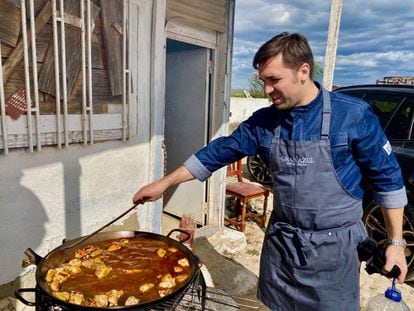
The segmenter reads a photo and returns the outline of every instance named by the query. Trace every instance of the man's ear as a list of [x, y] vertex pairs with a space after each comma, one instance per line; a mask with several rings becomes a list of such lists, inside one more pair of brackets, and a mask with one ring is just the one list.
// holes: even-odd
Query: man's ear
[[310, 79], [312, 79], [312, 77], [310, 77], [310, 65], [307, 63], [303, 63], [299, 68], [298, 73], [300, 81], [304, 81]]

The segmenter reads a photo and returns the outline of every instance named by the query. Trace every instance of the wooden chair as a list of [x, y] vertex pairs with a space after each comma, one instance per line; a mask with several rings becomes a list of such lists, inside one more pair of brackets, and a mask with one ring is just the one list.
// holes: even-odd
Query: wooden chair
[[[231, 224], [236, 227], [239, 231], [244, 232], [246, 224], [245, 225], [246, 217], [254, 218], [260, 222], [264, 227], [266, 222], [266, 214], [268, 198], [270, 190], [264, 187], [248, 182], [243, 181], [242, 174], [242, 161], [239, 160], [227, 166], [227, 177], [237, 176], [237, 182], [233, 182], [227, 181], [226, 188], [226, 194], [236, 198], [236, 215], [233, 217], [225, 217], [225, 222]], [[249, 200], [260, 196], [264, 196], [263, 212], [262, 214], [258, 214], [247, 211], [247, 204]]]

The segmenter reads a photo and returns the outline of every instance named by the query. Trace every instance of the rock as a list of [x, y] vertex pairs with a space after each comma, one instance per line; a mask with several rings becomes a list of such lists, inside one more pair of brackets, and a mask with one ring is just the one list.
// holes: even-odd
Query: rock
[[211, 236], [207, 238], [209, 243], [215, 248], [215, 250], [221, 254], [229, 253], [230, 254], [234, 254], [239, 252], [246, 248], [247, 244], [246, 238], [244, 233], [224, 227], [215, 233], [211, 235]]

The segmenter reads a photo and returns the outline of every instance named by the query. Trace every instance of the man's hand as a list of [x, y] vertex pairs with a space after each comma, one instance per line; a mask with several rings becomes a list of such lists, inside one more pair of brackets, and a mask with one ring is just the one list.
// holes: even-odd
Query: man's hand
[[403, 247], [394, 245], [389, 245], [385, 251], [386, 263], [383, 268], [383, 272], [386, 273], [390, 272], [394, 265], [398, 266], [401, 272], [397, 279], [398, 284], [399, 283], [403, 283], [405, 279], [407, 272], [407, 264], [404, 250], [405, 250]]

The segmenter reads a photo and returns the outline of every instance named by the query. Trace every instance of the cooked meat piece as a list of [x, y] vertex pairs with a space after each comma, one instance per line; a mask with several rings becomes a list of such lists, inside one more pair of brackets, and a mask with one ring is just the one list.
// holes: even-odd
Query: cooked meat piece
[[94, 300], [96, 304], [97, 307], [107, 307], [108, 305], [108, 299], [107, 295], [103, 294], [99, 294], [94, 296]]
[[67, 301], [70, 299], [70, 294], [67, 292], [65, 292], [53, 291], [52, 294], [54, 297], [58, 299], [66, 302]]
[[103, 250], [99, 248], [90, 253], [90, 257], [96, 257], [102, 254], [103, 252]]
[[180, 283], [181, 283], [185, 281], [188, 277], [188, 274], [181, 274], [177, 276], [176, 275], [175, 280]]
[[95, 269], [95, 263], [93, 259], [89, 258], [82, 261], [82, 266], [88, 269]]
[[179, 266], [174, 266], [174, 272], [179, 273], [183, 271], [183, 268]]
[[179, 250], [178, 249], [174, 247], [172, 247], [168, 248], [169, 251], [173, 253], [175, 253]]
[[71, 292], [69, 302], [77, 305], [81, 305], [85, 300], [83, 293], [79, 292]]
[[118, 306], [118, 301], [120, 297], [124, 294], [123, 290], [116, 290], [114, 289], [110, 291], [106, 293], [106, 294], [108, 298], [109, 306], [111, 307]]
[[183, 258], [178, 260], [178, 264], [183, 267], [188, 267], [189, 265], [188, 259], [187, 258]]
[[163, 297], [171, 293], [172, 291], [172, 289], [161, 289], [163, 290], [159, 290], [158, 293], [160, 297]]
[[116, 243], [117, 244], [113, 243], [115, 244], [111, 244], [108, 248], [107, 250], [110, 252], [111, 252], [121, 249], [122, 246], [120, 244]]
[[125, 306], [127, 306], [139, 304], [139, 299], [137, 299], [137, 298], [133, 296], [129, 296], [126, 301], [125, 304]]
[[127, 245], [129, 242], [129, 240], [127, 239], [123, 239], [118, 242], [123, 246]]
[[157, 255], [161, 258], [163, 258], [167, 252], [163, 249], [161, 248], [160, 247], [157, 251]]
[[56, 292], [60, 290], [61, 286], [61, 283], [57, 282], [58, 281], [53, 281], [53, 282], [49, 284], [50, 288], [54, 291], [56, 291]]
[[66, 272], [71, 275], [77, 274], [81, 272], [82, 271], [80, 267], [81, 266], [76, 266], [68, 264], [64, 266], [64, 268], [65, 272]]
[[148, 283], [141, 285], [139, 288], [139, 289], [142, 293], [146, 292], [151, 289], [155, 287], [156, 286], [152, 283]]
[[100, 279], [107, 276], [112, 270], [112, 267], [104, 265], [105, 264], [101, 264], [97, 266], [95, 273], [96, 276]]
[[58, 272], [54, 269], [49, 269], [47, 272], [46, 276], [45, 277], [46, 282], [50, 283], [51, 282], [52, 282], [54, 278], [57, 273]]
[[86, 298], [83, 304], [83, 305], [91, 307], [95, 307], [97, 306], [95, 300], [93, 298], [87, 297], [89, 298]]
[[158, 285], [161, 288], [168, 288], [166, 289], [173, 288], [175, 285], [175, 279], [168, 273], [163, 277], [161, 281]]
[[82, 261], [80, 259], [76, 259], [76, 258], [71, 260], [67, 263], [71, 266], [80, 267], [82, 265]]
[[87, 256], [93, 252], [94, 251], [98, 249], [96, 246], [92, 245], [89, 245], [85, 247], [76, 251], [75, 254], [75, 258], [82, 258]]

